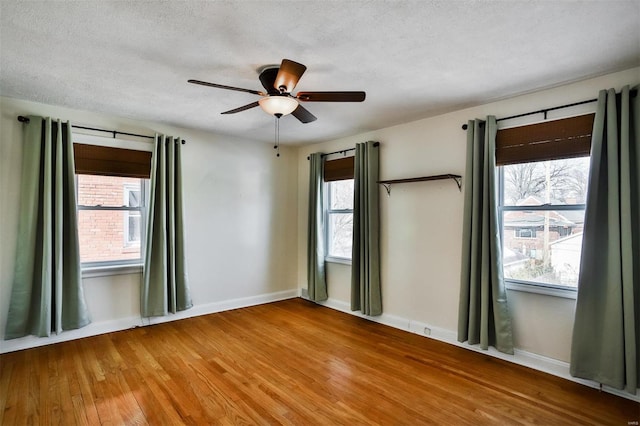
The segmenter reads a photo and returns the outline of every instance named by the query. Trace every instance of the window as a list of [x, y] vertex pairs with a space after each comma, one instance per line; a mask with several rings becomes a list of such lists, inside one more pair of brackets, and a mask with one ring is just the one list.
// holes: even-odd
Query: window
[[327, 201], [328, 205], [326, 210], [327, 214], [327, 253], [328, 257], [347, 259], [351, 259], [352, 253], [353, 217], [353, 209], [354, 179], [327, 182]]
[[[594, 115], [590, 115], [510, 129], [517, 131], [501, 135], [499, 130], [496, 142], [496, 153], [499, 181], [499, 219], [501, 224], [503, 271], [506, 282], [570, 289], [577, 287], [580, 263], [589, 167], [588, 147], [584, 147], [585, 139], [589, 138]], [[572, 131], [567, 137], [567, 120], [582, 119], [581, 131]], [[553, 133], [541, 136], [533, 126], [546, 126], [545, 131]], [[565, 147], [558, 151], [554, 145], [565, 143]], [[505, 149], [514, 149], [512, 153], [505, 153]]]
[[516, 228], [515, 230], [515, 234], [516, 238], [525, 238], [529, 239], [537, 237], [536, 236], [536, 229], [534, 228]]
[[146, 151], [133, 150], [114, 147], [80, 144], [76, 142], [73, 147], [76, 163], [76, 181], [78, 212], [78, 230], [80, 250], [80, 258], [83, 268], [92, 268], [105, 266], [130, 265], [140, 264], [142, 260], [145, 223], [145, 210], [148, 188], [151, 153]]
[[325, 196], [324, 202], [326, 215], [325, 220], [326, 243], [327, 251], [326, 257], [331, 260], [340, 259], [349, 261], [352, 256], [353, 214], [354, 190], [354, 156], [326, 160], [324, 164]]
[[142, 195], [145, 191], [145, 180], [141, 179], [116, 176], [98, 176], [79, 174], [77, 178], [78, 224], [81, 263], [96, 267], [96, 263], [118, 264], [141, 263], [142, 222], [142, 210], [144, 206]]

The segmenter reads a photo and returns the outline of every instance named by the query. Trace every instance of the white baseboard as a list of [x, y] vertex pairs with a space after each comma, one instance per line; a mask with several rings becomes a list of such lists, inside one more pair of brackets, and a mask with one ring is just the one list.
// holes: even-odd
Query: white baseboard
[[[482, 350], [478, 346], [457, 342], [457, 332], [437, 327], [421, 322], [383, 313], [382, 315], [374, 317], [367, 316], [357, 311], [351, 311], [349, 303], [329, 298], [327, 301], [316, 303], [336, 310], [422, 336], [434, 339], [466, 349], [494, 357], [521, 365], [593, 388], [600, 389], [600, 384], [594, 381], [577, 378], [570, 375], [569, 368], [569, 363], [515, 348], [514, 355], [505, 354], [491, 347], [487, 350]], [[634, 395], [606, 386], [602, 386], [602, 390], [621, 397], [635, 401], [640, 402], [640, 391]]]
[[264, 304], [297, 297], [299, 292], [296, 288], [292, 290], [288, 290], [260, 295], [234, 299], [195, 306], [187, 310], [166, 316], [160, 317], [153, 317], [148, 320], [151, 325], [187, 318], [215, 313], [230, 310]]
[[263, 304], [298, 297], [299, 293], [297, 289], [289, 290], [241, 298], [195, 306], [187, 310], [161, 317], [146, 318], [136, 317], [131, 317], [92, 323], [80, 329], [65, 331], [61, 334], [43, 338], [32, 336], [9, 340], [0, 341], [0, 353], [7, 353], [32, 348], [68, 341], [143, 326], [156, 324], [229, 310]]
[[48, 337], [24, 336], [26, 337], [0, 341], [0, 353], [6, 353], [43, 346], [107, 333], [119, 331], [144, 325], [141, 317], [128, 317], [108, 321], [94, 322], [80, 329], [64, 331], [60, 334], [55, 334]]

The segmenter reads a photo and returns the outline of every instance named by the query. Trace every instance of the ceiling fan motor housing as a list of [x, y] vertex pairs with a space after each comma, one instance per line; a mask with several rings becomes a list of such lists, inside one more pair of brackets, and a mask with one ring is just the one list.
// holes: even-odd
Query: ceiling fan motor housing
[[266, 90], [269, 95], [276, 94], [280, 92], [274, 87], [274, 83], [279, 70], [279, 66], [267, 66], [260, 72], [259, 77], [261, 83]]

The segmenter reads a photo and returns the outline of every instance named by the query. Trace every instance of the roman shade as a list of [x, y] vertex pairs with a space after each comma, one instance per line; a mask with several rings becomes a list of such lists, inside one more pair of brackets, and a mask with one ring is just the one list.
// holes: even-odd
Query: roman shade
[[345, 157], [332, 160], [328, 160], [324, 162], [324, 181], [328, 182], [349, 179], [354, 179], [354, 156], [349, 157]]
[[586, 156], [590, 154], [591, 136], [595, 114], [588, 114], [573, 117], [542, 122], [540, 123], [499, 130], [496, 137], [496, 165], [514, 164], [526, 162], [541, 161]]
[[82, 174], [129, 177], [136, 178], [150, 178], [152, 152], [95, 145], [81, 144], [74, 144], [75, 174]]

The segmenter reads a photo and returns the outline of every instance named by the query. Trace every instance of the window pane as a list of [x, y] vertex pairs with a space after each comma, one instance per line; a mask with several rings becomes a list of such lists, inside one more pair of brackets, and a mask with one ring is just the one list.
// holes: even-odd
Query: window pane
[[351, 258], [353, 225], [353, 213], [329, 213], [328, 242], [328, 255], [330, 256], [346, 258]]
[[330, 183], [330, 210], [353, 210], [354, 182], [353, 178], [348, 180], [335, 181]]
[[128, 195], [127, 206], [132, 207], [139, 207], [141, 206], [140, 199], [141, 195], [141, 191], [138, 189], [133, 189], [127, 188]]
[[[85, 175], [77, 175], [77, 183], [78, 205], [91, 206], [104, 206], [113, 207], [130, 206], [135, 207], [130, 203], [135, 202], [139, 203], [141, 191], [141, 179], [113, 176]], [[131, 193], [135, 193], [132, 198]]]
[[125, 216], [129, 215], [128, 216], [126, 225], [128, 229], [126, 233], [127, 237], [126, 243], [129, 245], [136, 244], [140, 244], [141, 232], [141, 219], [140, 212], [129, 211], [125, 213]]
[[[140, 212], [93, 210], [78, 210], [78, 226], [81, 262], [98, 262], [140, 259]], [[133, 218], [138, 218], [133, 220], [133, 227], [129, 220]]]
[[589, 157], [576, 158], [518, 164], [503, 166], [504, 180], [504, 205], [511, 206], [554, 204], [565, 205], [582, 204], [586, 203], [586, 197], [589, 169]]
[[584, 218], [584, 210], [566, 211], [550, 211], [508, 211], [503, 213], [503, 265], [505, 278], [576, 287], [580, 263]]

